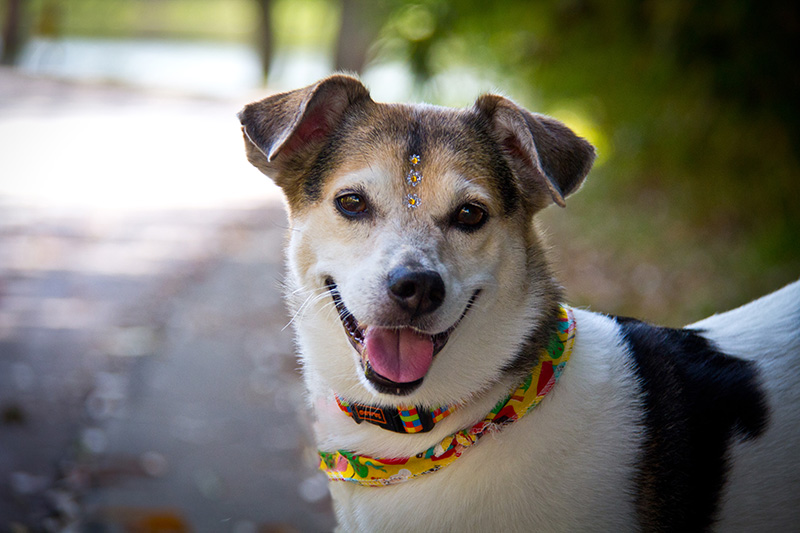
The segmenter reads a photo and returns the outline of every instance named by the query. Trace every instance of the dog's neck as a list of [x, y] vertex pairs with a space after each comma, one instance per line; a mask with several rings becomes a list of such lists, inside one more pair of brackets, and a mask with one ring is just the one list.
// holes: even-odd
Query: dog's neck
[[561, 308], [555, 333], [540, 354], [538, 364], [532, 368], [520, 385], [516, 386], [479, 421], [445, 437], [439, 442], [410, 456], [400, 457], [392, 455], [385, 459], [341, 449], [337, 451], [320, 451], [321, 468], [331, 479], [354, 482], [364, 486], [381, 486], [403, 482], [437, 471], [455, 461], [470, 447], [476, 444], [481, 437], [501, 430], [505, 426], [514, 422], [536, 407], [555, 384], [570, 357], [575, 335], [575, 321], [569, 308]]
[[393, 407], [388, 407], [349, 402], [336, 395], [335, 399], [341, 410], [357, 423], [368, 422], [389, 431], [404, 434], [411, 434], [427, 432], [433, 429], [436, 424], [448, 416], [454, 411], [455, 407], [440, 406], [430, 410], [420, 406], [408, 405]]
[[[428, 432], [412, 434], [395, 433], [368, 423], [357, 424], [343, 411], [336, 401], [336, 394], [348, 401], [370, 405], [371, 401], [348, 376], [342, 388], [332, 388], [331, 367], [319, 366], [314, 358], [307, 359], [303, 374], [314, 418], [313, 428], [315, 441], [321, 450], [347, 449], [370, 455], [387, 457], [413, 455], [439, 442], [448, 435], [457, 432], [482, 420], [491, 409], [522, 381], [524, 377], [538, 361], [538, 355], [555, 331], [559, 306], [559, 293], [556, 286], [536, 289], [535, 294], [554, 294], [544, 306], [540, 297], [533, 303], [517, 305], [528, 310], [524, 313], [506, 313], [507, 305], [486, 310], [504, 325], [503, 332], [523, 331], [534, 326], [518, 336], [493, 331], [469, 349], [495, 351], [497, 356], [508, 361], [507, 365], [481, 388], [462, 391], [455, 397], [450, 390], [445, 397], [427, 397], [414, 405], [424, 405], [432, 408], [448, 404], [454, 411]], [[306, 353], [333, 349], [352, 350], [346, 339], [333, 348], [329, 337], [318, 335], [320, 328], [309, 326], [307, 334], [300, 337], [307, 345], [300, 347]], [[339, 318], [331, 312], [330, 322], [338, 327]], [[331, 357], [319, 361], [327, 362]]]
[[384, 456], [400, 456], [413, 455], [439, 442], [448, 435], [467, 427], [481, 420], [519, 381], [519, 375], [507, 375], [486, 390], [473, 396], [465, 403], [452, 410], [451, 415], [437, 423], [429, 432], [411, 434], [388, 431], [376, 425], [364, 423], [357, 424], [338, 406], [334, 391], [329, 389], [326, 394], [316, 394], [313, 403], [315, 420], [313, 426], [315, 439], [319, 449], [328, 450], [341, 449], [356, 450], [360, 453]]

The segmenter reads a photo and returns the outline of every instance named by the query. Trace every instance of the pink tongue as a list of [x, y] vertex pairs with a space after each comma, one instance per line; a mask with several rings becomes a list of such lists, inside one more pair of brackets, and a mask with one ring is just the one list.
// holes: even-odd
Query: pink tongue
[[368, 360], [373, 370], [385, 378], [398, 383], [407, 383], [415, 381], [425, 376], [432, 363], [434, 346], [430, 335], [420, 334], [409, 328], [395, 329], [376, 327], [370, 327], [366, 329], [365, 348]]

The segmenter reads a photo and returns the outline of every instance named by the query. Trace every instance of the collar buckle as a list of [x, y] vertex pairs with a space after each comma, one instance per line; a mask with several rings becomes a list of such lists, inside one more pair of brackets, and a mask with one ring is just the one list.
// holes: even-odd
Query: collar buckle
[[429, 432], [435, 425], [434, 413], [427, 409], [410, 406], [397, 408], [372, 406], [363, 404], [345, 402], [336, 395], [336, 400], [342, 410], [352, 418], [356, 423], [360, 424], [365, 421], [394, 432], [408, 434]]

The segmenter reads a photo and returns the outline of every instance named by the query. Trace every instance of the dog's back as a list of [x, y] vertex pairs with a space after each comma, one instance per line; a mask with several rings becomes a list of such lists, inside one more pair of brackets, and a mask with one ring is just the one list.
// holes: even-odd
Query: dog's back
[[765, 395], [767, 421], [763, 434], [757, 438], [738, 441], [731, 445], [728, 460], [729, 470], [723, 494], [718, 525], [718, 531], [752, 531], [753, 524], [763, 531], [796, 531], [800, 526], [800, 403], [800, 282], [796, 282], [776, 292], [734, 310], [708, 318], [689, 327], [698, 330], [724, 353], [753, 362], [758, 371], [758, 381]]

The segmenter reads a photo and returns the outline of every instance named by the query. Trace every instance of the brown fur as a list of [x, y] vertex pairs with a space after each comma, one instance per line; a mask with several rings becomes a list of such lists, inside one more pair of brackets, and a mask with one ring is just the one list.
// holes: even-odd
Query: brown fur
[[[529, 228], [532, 215], [552, 201], [564, 206], [564, 198], [578, 188], [595, 158], [591, 145], [551, 118], [531, 113], [502, 96], [482, 95], [471, 109], [457, 110], [436, 107], [375, 103], [359, 80], [338, 74], [305, 88], [272, 96], [246, 106], [240, 114], [249, 160], [283, 189], [293, 217], [324, 198], [335, 197], [336, 175], [346, 175], [379, 164], [394, 178], [391, 182], [397, 198], [404, 197], [404, 175], [409, 169], [408, 157], [415, 153], [424, 155], [417, 169], [425, 176], [414, 192], [421, 196], [428, 212], [440, 213], [431, 225], [426, 225], [417, 217], [415, 231], [435, 232], [451, 224], [447, 214], [473, 198], [452, 196], [459, 183], [447, 181], [454, 174], [491, 192], [484, 200], [490, 216], [507, 219], [509, 226]], [[507, 371], [523, 371], [535, 363], [541, 340], [549, 338], [562, 293], [551, 275], [542, 245], [534, 228], [527, 232], [527, 272], [535, 272], [539, 284], [538, 297], [547, 318], [533, 328], [517, 358], [507, 366]], [[303, 245], [296, 250], [299, 265], [314, 265], [314, 251]], [[490, 240], [482, 247], [472, 252], [482, 256], [492, 253]], [[345, 242], [359, 233], [335, 236]], [[353, 238], [366, 238], [366, 233]]]
[[565, 196], [576, 190], [588, 172], [595, 156], [592, 146], [555, 120], [528, 112], [507, 99], [496, 95], [483, 95], [472, 109], [460, 110], [375, 103], [364, 86], [354, 77], [334, 75], [306, 88], [272, 96], [246, 106], [240, 114], [249, 161], [283, 188], [292, 211], [319, 199], [322, 186], [334, 170], [344, 165], [365, 164], [380, 160], [388, 153], [405, 169], [408, 154], [426, 152], [425, 165], [432, 160], [439, 164], [439, 169], [428, 168], [426, 172], [435, 175], [442, 169], [453, 169], [471, 179], [486, 181], [503, 201], [502, 212], [508, 214], [516, 210], [518, 198], [526, 199], [528, 216], [548, 204], [550, 198], [563, 207]]

